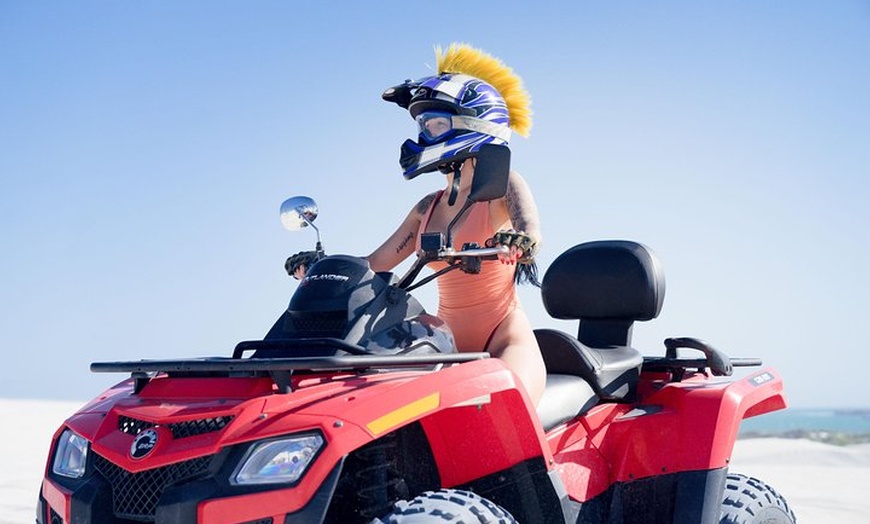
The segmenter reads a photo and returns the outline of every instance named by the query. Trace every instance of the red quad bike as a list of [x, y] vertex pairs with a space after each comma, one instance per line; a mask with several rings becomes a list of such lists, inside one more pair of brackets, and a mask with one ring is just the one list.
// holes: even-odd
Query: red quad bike
[[[655, 255], [643, 245], [626, 241], [594, 241], [570, 248], [554, 261], [543, 278], [542, 297], [547, 311], [555, 318], [580, 320], [577, 335], [550, 329], [536, 331], [549, 374], [544, 395], [536, 409], [512, 372], [485, 353], [457, 353], [445, 324], [425, 311], [408, 292], [440, 275], [440, 271], [418, 280], [422, 266], [436, 259], [448, 262], [446, 270], [480, 271], [480, 259], [497, 256], [497, 249], [466, 246], [454, 251], [450, 235], [426, 235], [419, 259], [403, 278], [372, 272], [364, 259], [341, 255], [324, 257], [309, 269], [285, 311], [262, 340], [240, 342], [231, 357], [93, 363], [93, 372], [130, 372], [130, 378], [108, 390], [70, 417], [54, 435], [38, 502], [36, 523], [135, 523], [282, 524], [339, 523], [795, 523], [795, 516], [783, 498], [762, 481], [727, 471], [740, 420], [785, 407], [780, 376], [765, 368], [741, 379], [731, 379], [732, 367], [760, 365], [756, 359], [731, 359], [702, 341], [689, 338], [666, 339], [664, 356], [644, 357], [630, 345], [633, 322], [655, 319], [662, 305], [665, 283]], [[470, 199], [483, 202], [504, 195], [509, 151], [490, 145], [480, 154]], [[295, 228], [310, 225], [318, 210], [311, 199], [296, 196], [282, 206], [282, 221]]]

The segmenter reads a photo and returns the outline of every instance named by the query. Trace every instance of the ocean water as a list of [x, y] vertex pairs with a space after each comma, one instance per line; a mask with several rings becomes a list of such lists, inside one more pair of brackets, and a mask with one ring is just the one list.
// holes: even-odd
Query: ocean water
[[870, 433], [870, 409], [861, 410], [815, 409], [790, 409], [774, 412], [744, 420], [741, 424], [740, 434], [753, 433], [770, 434], [772, 435], [798, 431], [823, 431], [835, 433], [856, 434]]

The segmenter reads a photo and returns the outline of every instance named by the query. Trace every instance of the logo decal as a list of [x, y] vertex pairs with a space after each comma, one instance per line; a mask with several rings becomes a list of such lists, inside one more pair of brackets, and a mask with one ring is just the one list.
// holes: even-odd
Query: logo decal
[[153, 429], [147, 429], [138, 434], [131, 445], [130, 454], [133, 459], [140, 459], [148, 455], [153, 450], [157, 443], [158, 439], [158, 433]]
[[774, 376], [769, 372], [765, 372], [758, 375], [754, 376], [749, 379], [752, 384], [757, 387], [767, 382], [774, 380]]
[[350, 280], [350, 277], [344, 275], [334, 274], [313, 274], [315, 275], [306, 276], [303, 281], [303, 284], [307, 284], [311, 282], [325, 281], [344, 282]]

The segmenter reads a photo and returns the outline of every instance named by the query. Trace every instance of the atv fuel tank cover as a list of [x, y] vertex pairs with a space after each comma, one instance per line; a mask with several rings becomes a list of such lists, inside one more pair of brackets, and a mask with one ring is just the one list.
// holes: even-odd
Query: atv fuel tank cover
[[362, 258], [344, 255], [333, 255], [319, 261], [311, 267], [307, 275], [300, 281], [299, 285], [290, 302], [288, 310], [298, 312], [347, 311], [351, 294], [360, 287], [369, 286], [380, 284], [386, 286], [382, 279], [376, 277], [375, 273], [369, 268], [367, 261]]

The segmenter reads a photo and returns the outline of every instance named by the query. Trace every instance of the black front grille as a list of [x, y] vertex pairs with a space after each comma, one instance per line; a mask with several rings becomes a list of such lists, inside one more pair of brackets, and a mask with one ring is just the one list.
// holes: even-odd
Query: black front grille
[[111, 485], [113, 498], [113, 510], [116, 517], [154, 522], [157, 505], [164, 491], [169, 487], [205, 474], [212, 460], [211, 455], [136, 473], [132, 473], [114, 464], [95, 452], [94, 457], [94, 468]]
[[127, 434], [137, 435], [143, 431], [154, 426], [152, 422], [143, 421], [124, 416], [120, 416], [118, 426], [120, 431]]
[[[184, 438], [219, 431], [225, 427], [233, 420], [234, 416], [223, 416], [166, 424], [175, 439]], [[130, 417], [120, 416], [118, 423], [118, 428], [121, 432], [133, 435], [137, 435], [143, 431], [156, 425], [151, 422], [139, 420]]]
[[180, 438], [189, 437], [212, 432], [220, 431], [225, 427], [233, 420], [234, 416], [223, 416], [176, 423], [170, 423], [168, 426], [174, 438]]

